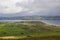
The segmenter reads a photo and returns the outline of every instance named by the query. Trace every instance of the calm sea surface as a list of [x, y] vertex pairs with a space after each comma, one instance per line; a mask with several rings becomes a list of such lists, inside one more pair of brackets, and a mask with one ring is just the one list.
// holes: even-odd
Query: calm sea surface
[[60, 26], [60, 20], [43, 20], [41, 21], [49, 24], [57, 25]]
[[45, 23], [57, 25], [60, 25], [60, 20], [0, 20], [0, 22], [14, 22], [25, 21], [41, 21]]

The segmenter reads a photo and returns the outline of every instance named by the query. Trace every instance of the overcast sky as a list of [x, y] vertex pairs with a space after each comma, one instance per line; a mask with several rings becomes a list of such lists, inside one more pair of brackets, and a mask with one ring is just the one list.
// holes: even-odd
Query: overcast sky
[[34, 14], [47, 15], [53, 14], [54, 15], [60, 15], [60, 0], [0, 0], [0, 13], [7, 14], [12, 14], [16, 13], [27, 12], [26, 14], [31, 14], [29, 15]]

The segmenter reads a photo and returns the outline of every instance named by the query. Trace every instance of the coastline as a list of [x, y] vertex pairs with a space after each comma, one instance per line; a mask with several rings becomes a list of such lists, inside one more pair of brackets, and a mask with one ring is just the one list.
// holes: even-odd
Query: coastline
[[60, 26], [60, 25], [55, 24], [46, 22], [44, 21], [40, 21], [49, 25]]
[[0, 20], [0, 22], [16, 22], [27, 21], [40, 21], [49, 25], [51, 25], [60, 26], [60, 25], [52, 23], [45, 22], [44, 20]]

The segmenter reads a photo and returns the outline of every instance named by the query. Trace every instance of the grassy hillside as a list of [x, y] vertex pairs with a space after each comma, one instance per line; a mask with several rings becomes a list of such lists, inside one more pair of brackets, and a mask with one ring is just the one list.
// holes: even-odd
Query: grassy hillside
[[[55, 40], [55, 36], [60, 38], [60, 26], [56, 26], [43, 23], [44, 22], [36, 21], [22, 21], [20, 22], [0, 22], [0, 37], [9, 36], [15, 36], [21, 38], [19, 37], [24, 38], [30, 38], [34, 39], [36, 37], [37, 38], [41, 38], [42, 36], [42, 38], [46, 37], [47, 38], [48, 37], [49, 39], [49, 37], [53, 38], [54, 37]], [[51, 36], [52, 36], [52, 37], [51, 37]]]

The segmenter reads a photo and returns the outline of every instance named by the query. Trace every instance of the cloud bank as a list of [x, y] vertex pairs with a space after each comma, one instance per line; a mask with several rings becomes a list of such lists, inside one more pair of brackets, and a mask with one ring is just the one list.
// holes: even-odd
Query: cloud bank
[[51, 15], [51, 14], [55, 15], [53, 14], [58, 15], [60, 14], [60, 0], [0, 0], [0, 13], [8, 14], [19, 13], [24, 12], [28, 12], [26, 14], [32, 15], [30, 14], [35, 14], [38, 15], [36, 14], [45, 15]]

